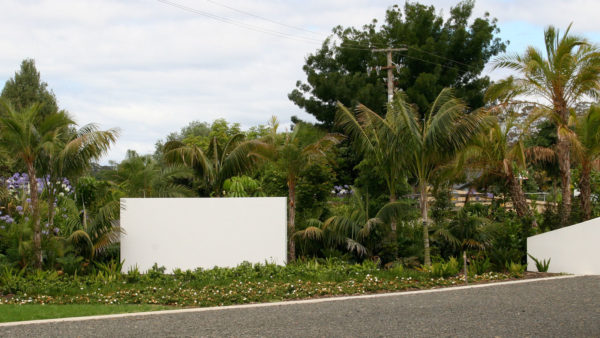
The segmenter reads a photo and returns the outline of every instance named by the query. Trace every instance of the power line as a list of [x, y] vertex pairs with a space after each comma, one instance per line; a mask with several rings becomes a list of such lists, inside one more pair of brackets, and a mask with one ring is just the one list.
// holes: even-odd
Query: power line
[[254, 31], [272, 35], [283, 38], [285, 38], [303, 42], [312, 43], [319, 43], [320, 45], [320, 40], [315, 39], [306, 37], [302, 37], [281, 32], [258, 26], [248, 24], [232, 19], [207, 12], [203, 11], [179, 4], [178, 3], [166, 0], [156, 0], [165, 4], [196, 14], [216, 20], [221, 22], [226, 23], [242, 28]]
[[[321, 45], [322, 41], [314, 38], [290, 34], [283, 32], [259, 26], [249, 24], [233, 19], [193, 8], [168, 0], [156, 0], [162, 3], [171, 6], [196, 14], [245, 29], [278, 37], [308, 43]], [[225, 8], [250, 16], [279, 25], [290, 28], [315, 34], [320, 34], [303, 28], [278, 22], [274, 20], [245, 11], [211, 0], [206, 1]], [[394, 48], [383, 44], [371, 42], [367, 45], [353, 41], [340, 41], [340, 45], [334, 45], [334, 47], [341, 49], [371, 51], [376, 47], [383, 48]], [[406, 48], [452, 62], [464, 70], [471, 71], [473, 67], [465, 63], [458, 61], [412, 46], [402, 46], [396, 48]], [[400, 56], [451, 69], [457, 68], [451, 66], [445, 65], [439, 62], [430, 61], [406, 54]]]
[[279, 25], [285, 27], [292, 29], [309, 33], [322, 37], [324, 37], [322, 33], [317, 32], [307, 29], [287, 24], [270, 19], [256, 14], [252, 13], [230, 6], [211, 0], [205, 0], [213, 4], [229, 9], [233, 11], [253, 17]]

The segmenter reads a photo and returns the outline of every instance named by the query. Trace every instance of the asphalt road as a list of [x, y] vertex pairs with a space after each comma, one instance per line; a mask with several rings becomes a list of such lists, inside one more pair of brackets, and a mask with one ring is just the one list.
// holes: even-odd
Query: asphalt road
[[48, 336], [75, 337], [99, 336], [106, 337], [141, 336], [149, 337], [164, 336], [235, 336], [296, 337], [317, 336], [321, 337], [382, 336], [406, 337], [421, 336], [459, 336], [500, 337], [525, 336], [600, 337], [600, 276], [586, 276], [507, 285], [497, 285], [488, 287], [373, 298], [363, 298], [306, 304], [281, 305], [252, 308], [222, 309], [211, 311], [170, 314], [158, 314], [118, 318], [0, 327], [0, 337], [25, 336], [31, 337]]

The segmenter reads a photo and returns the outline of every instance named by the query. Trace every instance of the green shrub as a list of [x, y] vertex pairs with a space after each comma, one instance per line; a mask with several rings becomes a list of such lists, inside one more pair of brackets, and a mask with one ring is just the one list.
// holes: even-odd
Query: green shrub
[[513, 276], [516, 277], [521, 277], [525, 270], [525, 265], [519, 263], [515, 263], [511, 261], [510, 263], [505, 263], [507, 271]]
[[489, 258], [486, 257], [485, 259], [481, 258], [471, 260], [469, 267], [469, 274], [472, 275], [480, 275], [486, 272], [488, 272], [492, 270], [492, 263], [491, 263]]
[[23, 286], [22, 279], [25, 269], [18, 270], [5, 266], [0, 271], [0, 292], [4, 294], [16, 293], [16, 292], [21, 290]]
[[68, 274], [71, 275], [75, 274], [81, 267], [81, 263], [84, 257], [73, 255], [74, 254], [70, 254], [63, 257], [58, 258], [56, 259], [57, 261], [60, 265], [63, 271]]
[[551, 258], [547, 259], [549, 260], [544, 260], [540, 261], [531, 255], [529, 253], [528, 256], [534, 260], [536, 267], [538, 272], [546, 272], [548, 271]]
[[128, 283], [135, 283], [141, 280], [141, 274], [137, 265], [137, 264], [134, 266], [129, 268], [127, 273], [125, 277]]
[[430, 273], [431, 277], [438, 278], [444, 278], [457, 275], [460, 270], [460, 265], [458, 261], [455, 257], [451, 257], [447, 262], [442, 261], [438, 262], [434, 262], [430, 267], [422, 266], [421, 270]]

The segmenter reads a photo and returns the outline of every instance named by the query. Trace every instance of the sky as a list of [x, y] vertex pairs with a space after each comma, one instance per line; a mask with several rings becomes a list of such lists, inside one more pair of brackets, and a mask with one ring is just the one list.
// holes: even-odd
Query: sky
[[[13, 76], [24, 58], [34, 58], [43, 79], [56, 94], [60, 108], [68, 110], [79, 125], [95, 122], [103, 129], [119, 127], [122, 132], [117, 142], [100, 162], [121, 161], [129, 148], [143, 154], [153, 152], [156, 141], [196, 120], [211, 122], [218, 118], [240, 123], [243, 129], [266, 123], [271, 116], [276, 115], [283, 126], [289, 127], [293, 114], [306, 121], [315, 121], [313, 117], [294, 105], [286, 96], [295, 88], [296, 81], [306, 79], [302, 69], [306, 56], [315, 52], [336, 25], [360, 27], [375, 18], [382, 21], [386, 9], [395, 4], [404, 5], [404, 1], [356, 0], [112, 0], [79, 0], [2, 0], [0, 7], [0, 86]], [[473, 16], [481, 16], [486, 12], [497, 19], [501, 38], [510, 41], [508, 52], [521, 53], [527, 45], [542, 46], [544, 27], [553, 25], [563, 30], [573, 21], [572, 31], [600, 45], [600, 0], [477, 0]], [[433, 5], [444, 16], [457, 1], [428, 1], [424, 0], [419, 3]], [[500, 71], [490, 72], [489, 67], [483, 72], [494, 80], [507, 75]]]

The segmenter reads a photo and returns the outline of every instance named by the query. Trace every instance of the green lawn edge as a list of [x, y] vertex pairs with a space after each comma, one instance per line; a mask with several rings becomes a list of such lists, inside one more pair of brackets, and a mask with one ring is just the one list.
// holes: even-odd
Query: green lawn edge
[[144, 312], [164, 310], [177, 309], [178, 307], [163, 305], [139, 304], [119, 304], [115, 305], [95, 304], [36, 304], [2, 304], [0, 307], [0, 323], [14, 322], [47, 319], [54, 319], [74, 317], [82, 317], [98, 315], [120, 314], [125, 313]]

